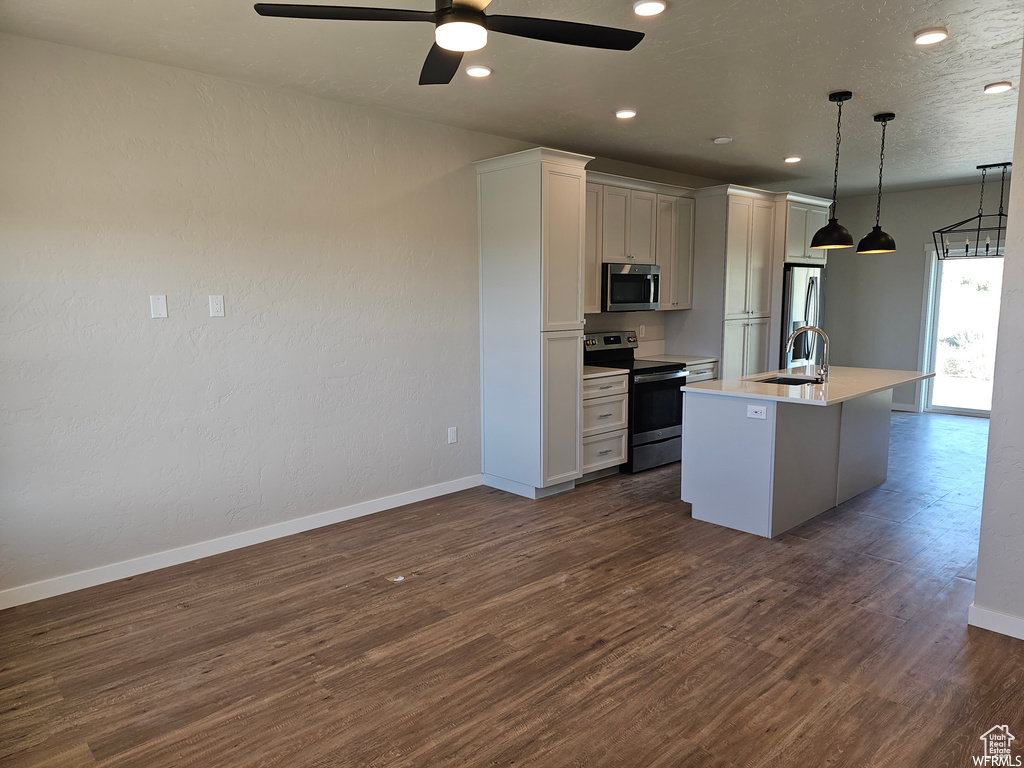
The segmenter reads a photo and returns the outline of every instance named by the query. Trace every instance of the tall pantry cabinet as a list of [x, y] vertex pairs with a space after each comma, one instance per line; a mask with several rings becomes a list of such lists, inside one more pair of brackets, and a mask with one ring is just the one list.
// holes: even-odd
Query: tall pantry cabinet
[[571, 488], [581, 475], [580, 443], [583, 329], [583, 257], [586, 217], [586, 164], [594, 158], [540, 147], [476, 163], [478, 177], [480, 261], [482, 425], [483, 472], [486, 484], [534, 499]]

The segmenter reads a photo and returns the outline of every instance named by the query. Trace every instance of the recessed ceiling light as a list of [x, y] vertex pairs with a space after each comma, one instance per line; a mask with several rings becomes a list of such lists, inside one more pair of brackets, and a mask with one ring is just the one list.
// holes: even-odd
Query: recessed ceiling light
[[637, 0], [633, 6], [634, 14], [641, 16], [654, 16], [663, 12], [666, 8], [666, 3], [662, 0]]
[[787, 163], [792, 164], [801, 162], [802, 158], [799, 156], [789, 156], [784, 159], [784, 162]]
[[1003, 93], [1012, 89], [1012, 83], [1007, 81], [998, 82], [989, 84], [984, 87], [984, 94], [996, 94]]
[[622, 119], [629, 119], [633, 118], [637, 115], [637, 111], [634, 109], [627, 109], [619, 109], [615, 114], [617, 118]]
[[930, 45], [940, 42], [948, 37], [948, 32], [945, 28], [939, 27], [922, 29], [915, 34], [914, 38], [916, 45]]
[[732, 143], [733, 139], [731, 138], [733, 137], [724, 136], [720, 137], [713, 138], [713, 143], [717, 145], [723, 145]]
[[484, 78], [490, 76], [492, 72], [491, 68], [481, 65], [472, 65], [466, 68], [466, 72], [470, 77], [479, 78]]

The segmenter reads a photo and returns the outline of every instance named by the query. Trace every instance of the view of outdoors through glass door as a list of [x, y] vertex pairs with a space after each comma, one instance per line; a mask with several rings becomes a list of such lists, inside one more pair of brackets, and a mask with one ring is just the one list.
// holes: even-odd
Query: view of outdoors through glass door
[[993, 376], [1003, 268], [1003, 257], [937, 261], [933, 314], [932, 349], [936, 375], [930, 386], [929, 409], [963, 412], [987, 412], [991, 410]]

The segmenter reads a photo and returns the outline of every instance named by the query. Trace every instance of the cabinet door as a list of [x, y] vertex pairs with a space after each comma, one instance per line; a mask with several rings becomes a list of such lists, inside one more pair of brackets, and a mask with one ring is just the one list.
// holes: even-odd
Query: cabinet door
[[601, 281], [602, 253], [601, 249], [602, 235], [602, 204], [603, 186], [589, 183], [586, 186], [586, 217], [584, 263], [583, 308], [584, 313], [597, 313], [601, 311]]
[[806, 257], [808, 248], [807, 236], [809, 207], [794, 203], [788, 203], [788, 209], [786, 239], [786, 261], [801, 260]]
[[811, 261], [818, 262], [825, 262], [827, 255], [827, 250], [814, 250], [809, 247], [815, 233], [827, 224], [829, 209], [812, 207], [808, 210], [807, 227], [804, 251], [805, 258]]
[[629, 261], [629, 230], [630, 190], [604, 185], [602, 197], [602, 261], [607, 262], [624, 263]]
[[582, 299], [582, 280], [585, 219], [585, 180], [581, 173], [545, 165], [543, 171], [543, 206], [542, 297], [542, 331], [579, 329], [583, 328]]
[[628, 228], [629, 236], [629, 261], [637, 263], [650, 264], [655, 264], [656, 222], [657, 194], [635, 190], [630, 190], [629, 224]]
[[746, 296], [752, 210], [752, 200], [744, 198], [730, 198], [728, 204], [727, 224], [725, 294], [724, 311], [725, 319], [747, 318], [748, 314], [747, 300]]
[[541, 395], [543, 431], [541, 438], [542, 470], [542, 487], [547, 487], [580, 477], [582, 378], [583, 331], [542, 333], [543, 390]]
[[661, 267], [661, 299], [659, 310], [691, 309], [692, 305], [693, 231], [694, 203], [692, 199], [663, 195], [657, 195], [657, 206], [656, 264]]
[[750, 242], [747, 277], [747, 311], [750, 317], [766, 317], [770, 314], [771, 306], [772, 260], [773, 251], [775, 206], [773, 202], [761, 201], [754, 201], [752, 212]]
[[720, 376], [722, 380], [739, 378], [744, 375], [745, 357], [745, 344], [747, 321], [726, 321], [724, 325], [722, 358], [720, 362]]
[[766, 372], [769, 368], [769, 317], [750, 321], [746, 326], [746, 330], [744, 346], [744, 375], [748, 376]]

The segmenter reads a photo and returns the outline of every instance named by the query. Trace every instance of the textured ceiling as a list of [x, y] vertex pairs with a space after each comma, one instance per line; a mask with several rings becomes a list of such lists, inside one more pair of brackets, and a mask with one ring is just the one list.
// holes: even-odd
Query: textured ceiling
[[[247, 0], [0, 0], [0, 30], [8, 32], [370, 106], [526, 141], [740, 183], [830, 194], [836, 110], [826, 99], [830, 90], [852, 89], [855, 98], [845, 106], [840, 194], [870, 191], [877, 182], [879, 128], [870, 117], [881, 110], [898, 113], [887, 134], [886, 188], [895, 189], [977, 180], [976, 165], [1011, 159], [1017, 90], [995, 97], [981, 93], [986, 82], [1020, 79], [1024, 16], [1019, 0], [905, 2], [893, 0], [671, 0], [663, 16], [643, 20], [632, 13], [630, 0], [493, 0], [488, 12], [545, 17], [632, 28], [648, 34], [633, 52], [596, 51], [492, 34], [486, 49], [466, 56], [465, 63], [483, 63], [494, 68], [493, 77], [479, 82], [460, 73], [450, 86], [417, 86], [420, 65], [433, 40], [428, 24], [291, 20], [258, 17]], [[947, 25], [952, 38], [929, 48], [916, 48], [911, 36], [918, 28]], [[431, 10], [431, 0], [360, 1], [364, 5]], [[612, 112], [622, 106], [636, 106], [640, 115], [631, 122], [616, 121]], [[784, 167], [783, 156], [801, 154], [804, 163]], [[732, 135], [735, 143], [716, 147], [711, 138]]]

